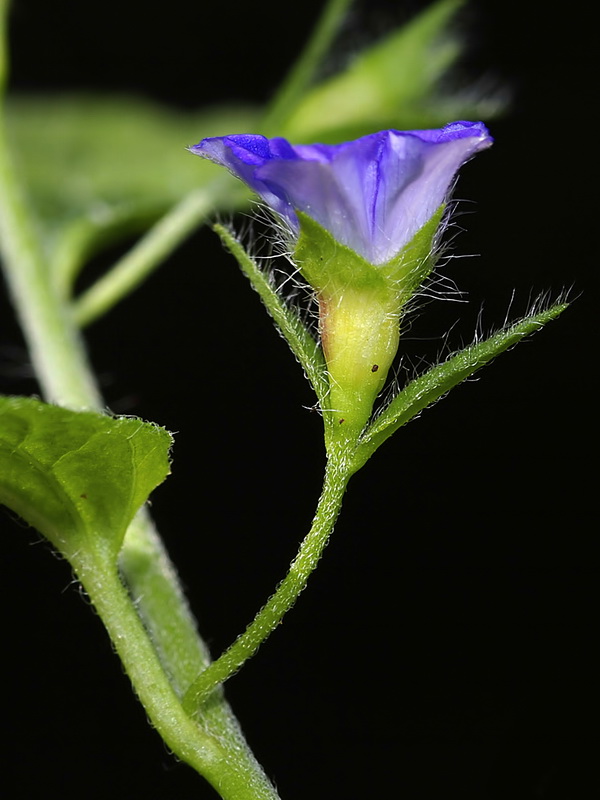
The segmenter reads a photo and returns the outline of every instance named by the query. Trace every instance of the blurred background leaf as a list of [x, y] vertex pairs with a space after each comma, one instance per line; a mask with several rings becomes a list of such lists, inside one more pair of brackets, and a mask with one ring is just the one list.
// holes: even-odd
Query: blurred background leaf
[[346, 68], [309, 90], [286, 121], [282, 135], [295, 141], [339, 142], [386, 128], [394, 128], [402, 130], [437, 127], [457, 119], [488, 119], [502, 109], [500, 96], [478, 96], [476, 91], [453, 93], [442, 88], [441, 81], [448, 74], [463, 51], [463, 40], [452, 29], [452, 20], [464, 0], [440, 0], [375, 44], [358, 53]]
[[211, 164], [191, 156], [184, 148], [205, 136], [225, 134], [233, 130], [252, 130], [257, 114], [249, 107], [216, 108], [201, 112], [178, 111], [137, 96], [39, 95], [12, 96], [8, 101], [7, 118], [15, 159], [38, 223], [45, 248], [51, 262], [60, 262], [67, 251], [69, 260], [79, 263], [99, 247], [126, 235], [144, 230], [189, 192], [207, 183], [218, 174]]

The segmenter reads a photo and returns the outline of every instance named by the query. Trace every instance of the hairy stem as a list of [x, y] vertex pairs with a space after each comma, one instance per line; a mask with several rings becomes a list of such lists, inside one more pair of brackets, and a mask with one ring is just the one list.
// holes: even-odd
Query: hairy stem
[[207, 646], [198, 635], [195, 621], [180, 587], [177, 576], [150, 517], [145, 510], [140, 512], [128, 529], [119, 557], [119, 566], [134, 603], [155, 645], [160, 659], [168, 673], [174, 690], [180, 698], [201, 670], [207, 667], [211, 660]]
[[275, 629], [285, 614], [289, 611], [307, 584], [308, 580], [318, 563], [331, 534], [341, 508], [343, 497], [351, 472], [345, 465], [345, 460], [334, 455], [328, 460], [322, 492], [311, 528], [301, 545], [299, 551], [287, 574], [274, 593], [247, 628], [225, 652], [196, 678], [183, 698], [184, 708], [190, 713], [196, 713], [204, 700], [216, 686], [220, 685], [239, 669], [246, 660], [252, 656]]
[[150, 719], [168, 746], [183, 760], [203, 775], [219, 793], [224, 800], [277, 800], [278, 796], [243, 741], [237, 725], [230, 715], [214, 714], [215, 707], [223, 704], [219, 689], [205, 704], [205, 712], [199, 721], [193, 720], [183, 709], [166, 675], [136, 610], [111, 564], [103, 564], [96, 558], [78, 554], [73, 560], [78, 575], [94, 606], [99, 613], [138, 695]]

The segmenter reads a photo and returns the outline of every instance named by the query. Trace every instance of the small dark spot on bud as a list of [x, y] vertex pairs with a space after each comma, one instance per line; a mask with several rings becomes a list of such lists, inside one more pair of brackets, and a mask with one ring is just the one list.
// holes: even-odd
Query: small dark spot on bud
[[377, 364], [373, 364], [371, 371], [374, 373], [378, 371], [379, 367], [379, 365]]
[[339, 424], [340, 424], [344, 423], [345, 419], [344, 418], [340, 418], [339, 420]]
[[80, 495], [80, 498], [85, 499], [87, 499], [87, 494], [84, 493]]

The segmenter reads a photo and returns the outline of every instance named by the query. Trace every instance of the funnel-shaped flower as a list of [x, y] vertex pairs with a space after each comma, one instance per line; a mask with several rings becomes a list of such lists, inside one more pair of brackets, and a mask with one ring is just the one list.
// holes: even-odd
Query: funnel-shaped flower
[[246, 134], [204, 139], [190, 151], [225, 166], [252, 189], [298, 233], [299, 229], [298, 210], [313, 218], [335, 238], [374, 265], [383, 264], [396, 256], [431, 218], [447, 197], [459, 168], [476, 153], [492, 144], [492, 139], [483, 123], [455, 122], [441, 129], [404, 132], [387, 130], [337, 145], [292, 145], [285, 139]]
[[319, 330], [328, 371], [329, 391], [327, 402], [332, 440], [356, 441], [369, 418], [375, 398], [381, 390], [398, 347], [400, 318], [406, 302], [432, 269], [434, 243], [443, 208], [459, 168], [476, 153], [493, 143], [483, 123], [457, 122], [440, 129], [405, 132], [387, 130], [337, 145], [292, 145], [284, 139], [245, 134], [205, 139], [189, 150], [228, 168], [262, 198], [297, 234], [292, 256], [302, 275], [314, 289], [319, 305]]

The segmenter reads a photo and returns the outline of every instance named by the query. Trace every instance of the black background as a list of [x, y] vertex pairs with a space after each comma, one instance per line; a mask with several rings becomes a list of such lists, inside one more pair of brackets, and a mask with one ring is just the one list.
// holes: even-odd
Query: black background
[[[585, 132], [591, 55], [581, 38], [576, 4], [553, 14], [544, 3], [475, 3], [460, 17], [470, 47], [456, 80], [484, 80], [511, 90], [510, 112], [490, 124], [497, 144], [465, 169], [456, 194], [472, 201], [455, 252], [481, 256], [453, 260], [445, 270], [469, 296], [469, 304], [430, 303], [409, 334], [407, 353], [434, 358], [449, 327], [451, 348], [471, 339], [482, 308], [482, 331], [502, 323], [515, 287], [514, 315], [525, 311], [530, 295], [569, 288], [576, 301], [563, 318], [500, 360], [398, 434], [352, 482], [343, 514], [325, 558], [298, 604], [262, 651], [228, 684], [228, 695], [252, 747], [286, 800], [380, 798], [580, 798], [595, 794], [588, 773], [595, 742], [587, 730], [597, 717], [591, 708], [595, 559], [591, 495], [593, 388], [582, 374], [594, 364], [587, 341], [593, 317], [590, 279], [595, 260], [588, 183], [596, 145]], [[204, 229], [186, 243], [145, 286], [87, 333], [88, 348], [110, 409], [156, 421], [177, 432], [172, 477], [153, 495], [153, 511], [214, 653], [220, 652], [244, 626], [280, 579], [308, 525], [319, 491], [323, 460], [319, 417], [305, 410], [314, 400], [252, 291], [210, 232]], [[213, 798], [213, 791], [185, 765], [177, 764], [147, 723], [94, 613], [81, 595], [70, 571], [31, 530], [0, 511], [4, 551], [2, 587], [6, 732], [3, 777], [8, 797]], [[266, 100], [306, 36], [319, 4], [217, 4], [106, 2], [96, 5], [18, 0], [12, 12], [12, 88], [26, 90], [84, 89], [133, 91], [186, 108], [224, 99]], [[8, 304], [2, 300], [0, 391], [15, 394], [37, 391], [26, 373], [26, 355]], [[426, 4], [358, 2], [345, 40], [349, 48], [376, 36]]]

